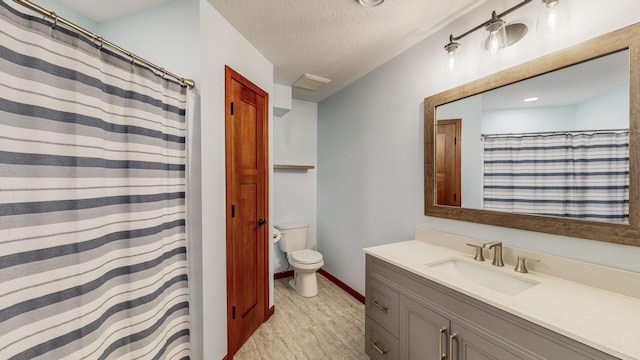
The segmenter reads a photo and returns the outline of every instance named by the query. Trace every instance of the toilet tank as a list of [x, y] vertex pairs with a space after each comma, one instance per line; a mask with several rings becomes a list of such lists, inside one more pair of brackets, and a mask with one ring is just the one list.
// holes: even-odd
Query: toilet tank
[[280, 249], [284, 252], [291, 252], [305, 249], [306, 245], [307, 236], [308, 230], [309, 225], [302, 223], [290, 223], [288, 224], [283, 224], [274, 226], [281, 232], [281, 237], [279, 244]]

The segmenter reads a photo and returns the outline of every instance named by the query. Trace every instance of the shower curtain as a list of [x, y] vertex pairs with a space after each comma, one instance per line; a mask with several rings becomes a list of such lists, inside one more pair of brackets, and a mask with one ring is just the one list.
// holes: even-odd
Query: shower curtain
[[2, 3], [0, 16], [0, 359], [31, 359], [39, 356], [44, 359], [189, 359], [189, 309], [185, 225], [185, 88], [82, 37], [39, 18], [23, 15]]
[[629, 223], [629, 130], [622, 131], [607, 131], [529, 134], [525, 135], [500, 135], [484, 137], [484, 208], [503, 211], [575, 218], [589, 220], [623, 223]]

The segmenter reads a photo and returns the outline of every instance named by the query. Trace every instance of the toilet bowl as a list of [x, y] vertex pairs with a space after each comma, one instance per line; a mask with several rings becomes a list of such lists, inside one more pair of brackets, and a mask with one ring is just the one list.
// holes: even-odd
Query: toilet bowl
[[287, 260], [294, 271], [294, 276], [289, 282], [292, 288], [300, 295], [306, 297], [312, 297], [318, 294], [317, 279], [316, 273], [324, 264], [322, 254], [316, 251], [310, 249], [306, 249], [307, 234], [309, 225], [302, 223], [293, 223], [289, 224], [276, 225], [275, 227], [280, 233], [278, 242], [281, 250], [286, 253]]
[[317, 277], [316, 273], [324, 264], [322, 255], [319, 252], [307, 249], [287, 253], [287, 258], [291, 266], [294, 270], [294, 276], [288, 283], [295, 289], [297, 293], [305, 297], [312, 297], [318, 294]]

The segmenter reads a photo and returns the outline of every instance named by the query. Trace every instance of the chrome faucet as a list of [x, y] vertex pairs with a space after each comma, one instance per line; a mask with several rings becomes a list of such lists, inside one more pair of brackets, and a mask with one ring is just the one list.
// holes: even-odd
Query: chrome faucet
[[493, 259], [492, 261], [492, 265], [496, 266], [503, 267], [504, 265], [502, 257], [502, 243], [500, 242], [492, 242], [488, 243], [482, 244], [483, 248], [489, 249], [493, 249], [494, 251]]

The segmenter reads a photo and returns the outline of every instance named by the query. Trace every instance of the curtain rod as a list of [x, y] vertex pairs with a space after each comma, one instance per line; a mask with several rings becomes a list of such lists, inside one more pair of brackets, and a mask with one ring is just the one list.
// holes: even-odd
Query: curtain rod
[[507, 133], [485, 134], [481, 134], [481, 138], [493, 136], [497, 137], [502, 136], [511, 136], [518, 135], [516, 136], [541, 135], [563, 134], [578, 133], [595, 132], [599, 133], [610, 132], [618, 132], [629, 131], [629, 128], [622, 128], [618, 129], [606, 129], [584, 130], [576, 130], [554, 131], [539, 132], [519, 133]]
[[59, 23], [64, 25], [78, 32], [91, 39], [95, 42], [99, 42], [100, 47], [107, 46], [114, 50], [127, 56], [134, 62], [138, 62], [163, 74], [163, 76], [167, 75], [177, 80], [181, 84], [190, 88], [194, 88], [195, 84], [194, 80], [181, 77], [147, 60], [136, 55], [132, 52], [125, 49], [69, 21], [57, 15], [55, 12], [47, 10], [28, 0], [12, 0], [15, 2], [53, 20], [53, 26]]

